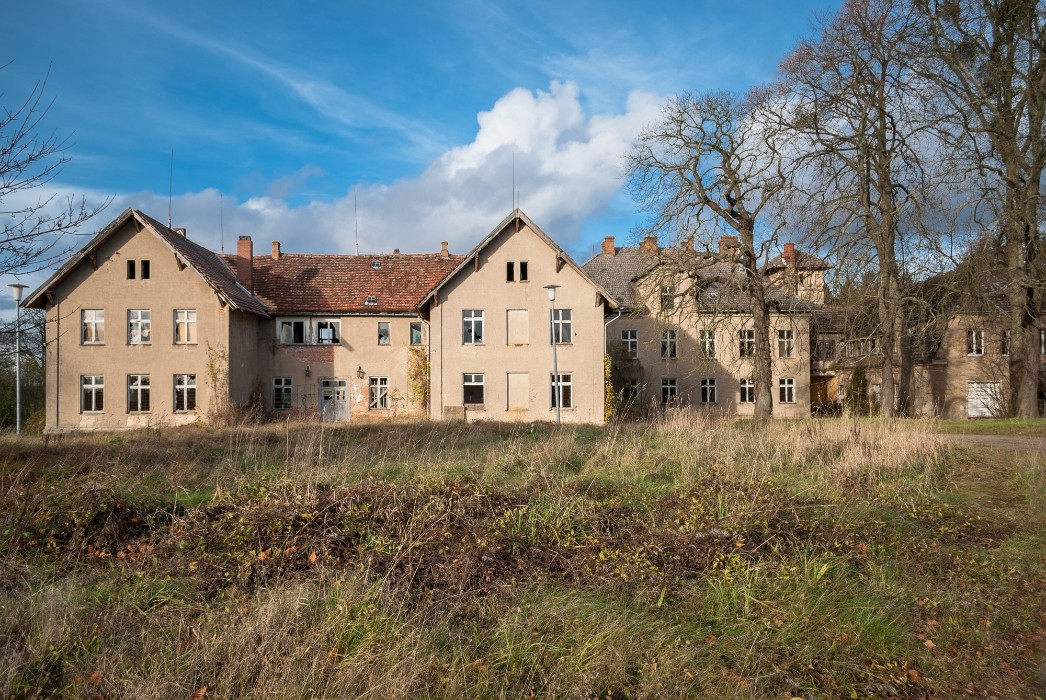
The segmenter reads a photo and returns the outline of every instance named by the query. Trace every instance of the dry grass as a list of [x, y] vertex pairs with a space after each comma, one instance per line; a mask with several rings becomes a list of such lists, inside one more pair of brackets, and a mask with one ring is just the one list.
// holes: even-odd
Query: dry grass
[[374, 697], [951, 697], [957, 694], [1035, 695], [1041, 666], [1046, 584], [1045, 467], [1039, 455], [1001, 455], [979, 448], [949, 449], [932, 424], [895, 421], [709, 422], [679, 411], [653, 423], [558, 429], [547, 425], [408, 423], [341, 428], [296, 424], [0, 441], [0, 690], [8, 697]]

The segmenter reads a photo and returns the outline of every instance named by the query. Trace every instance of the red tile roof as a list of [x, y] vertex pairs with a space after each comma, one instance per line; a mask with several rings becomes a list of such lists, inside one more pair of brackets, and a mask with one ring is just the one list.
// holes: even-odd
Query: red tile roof
[[[425, 295], [464, 259], [462, 255], [419, 254], [336, 255], [283, 253], [278, 261], [267, 255], [253, 257], [254, 272], [253, 283], [255, 295], [265, 303], [272, 314], [388, 314], [413, 313]], [[235, 270], [235, 255], [225, 255], [226, 262]], [[376, 304], [369, 305], [365, 302], [371, 296], [375, 297]], [[374, 261], [380, 262], [380, 268], [371, 267]]]

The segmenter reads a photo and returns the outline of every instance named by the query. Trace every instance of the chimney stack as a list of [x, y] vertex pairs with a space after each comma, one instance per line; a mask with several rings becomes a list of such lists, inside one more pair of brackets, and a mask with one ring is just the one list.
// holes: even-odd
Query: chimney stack
[[787, 265], [788, 269], [794, 271], [797, 266], [796, 251], [794, 243], [788, 241], [784, 246], [783, 256]]
[[684, 250], [689, 250], [691, 251], [695, 249], [695, 238], [694, 234], [692, 234], [684, 238], [683, 238], [680, 244], [680, 248]]
[[602, 254], [608, 257], [613, 257], [616, 255], [615, 240], [615, 236], [606, 236], [602, 243]]
[[720, 237], [719, 248], [719, 254], [725, 256], [736, 257], [740, 247], [740, 241], [737, 236], [729, 235], [725, 235]]
[[253, 244], [250, 235], [240, 235], [237, 242], [236, 271], [237, 281], [253, 295]]
[[394, 248], [393, 254], [398, 255], [400, 254], [400, 250], [397, 246], [397, 248]]
[[281, 245], [279, 241], [272, 241], [272, 260], [276, 261], [280, 260], [282, 254], [281, 249]]
[[450, 256], [449, 251], [449, 243], [446, 241], [441, 241], [441, 249], [440, 256], [444, 259], [449, 259]]
[[183, 227], [177, 227], [172, 229], [175, 233], [179, 234], [184, 237], [187, 237], [187, 229]]
[[644, 255], [657, 255], [658, 247], [657, 236], [649, 235], [644, 237], [640, 244], [640, 253]]

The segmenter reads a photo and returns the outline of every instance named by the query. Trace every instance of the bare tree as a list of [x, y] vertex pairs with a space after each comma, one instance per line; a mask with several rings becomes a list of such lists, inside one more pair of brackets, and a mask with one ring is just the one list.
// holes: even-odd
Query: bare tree
[[1043, 209], [1043, 173], [1046, 161], [1046, 6], [1040, 0], [913, 0], [921, 16], [931, 55], [922, 72], [937, 86], [949, 105], [956, 161], [972, 164], [989, 183], [984, 192], [984, 202], [994, 215], [993, 235], [1005, 261], [1004, 292], [1008, 306], [1010, 335], [1008, 412], [1024, 417], [1037, 416], [1039, 307], [1043, 301], [1043, 250], [1040, 226]]
[[710, 253], [686, 258], [707, 265], [708, 255], [714, 256], [716, 232], [726, 229], [736, 233], [739, 245], [735, 253], [724, 253], [723, 261], [738, 265], [743, 273], [743, 289], [749, 303], [755, 338], [752, 379], [755, 391], [755, 418], [764, 420], [772, 415], [769, 283], [760, 266], [776, 233], [765, 225], [763, 217], [772, 201], [784, 190], [781, 163], [766, 130], [766, 122], [759, 119], [763, 102], [758, 94], [743, 98], [734, 94], [719, 91], [700, 94], [686, 94], [669, 99], [659, 121], [645, 129], [633, 147], [628, 159], [629, 179], [634, 197], [652, 216], [647, 233], [675, 236], [677, 240], [698, 240]]
[[[921, 228], [924, 169], [919, 144], [925, 149], [929, 126], [923, 106], [925, 90], [920, 91], [912, 65], [918, 21], [907, 0], [848, 0], [834, 16], [817, 22], [814, 38], [802, 42], [782, 64], [783, 82], [781, 123], [791, 135], [791, 148], [796, 154], [790, 195], [797, 220], [804, 220], [808, 242], [844, 260], [866, 262], [872, 266], [875, 280], [875, 302], [882, 359], [881, 413], [888, 416], [907, 405], [904, 378], [910, 375], [910, 353], [904, 351], [904, 274], [899, 261], [906, 237], [914, 236]], [[895, 352], [900, 364], [901, 387], [895, 381]], [[861, 277], [867, 269], [856, 269]]]
[[70, 250], [63, 240], [64, 235], [73, 231], [104, 208], [109, 202], [96, 206], [89, 205], [83, 197], [61, 197], [55, 193], [38, 193], [58, 176], [69, 161], [66, 151], [70, 144], [68, 137], [44, 131], [43, 122], [53, 102], [45, 101], [46, 78], [35, 84], [29, 95], [12, 107], [0, 105], [0, 261], [0, 274], [22, 274], [46, 268], [61, 260]]

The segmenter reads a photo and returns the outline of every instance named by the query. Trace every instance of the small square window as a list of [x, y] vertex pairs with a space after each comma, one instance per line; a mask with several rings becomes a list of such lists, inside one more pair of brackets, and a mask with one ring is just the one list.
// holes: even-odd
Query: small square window
[[370, 264], [371, 269], [377, 270], [382, 268], [382, 262], [379, 260], [372, 260]]
[[376, 306], [378, 302], [377, 297], [372, 295], [373, 296], [367, 296], [365, 300], [365, 305], [370, 306]]

